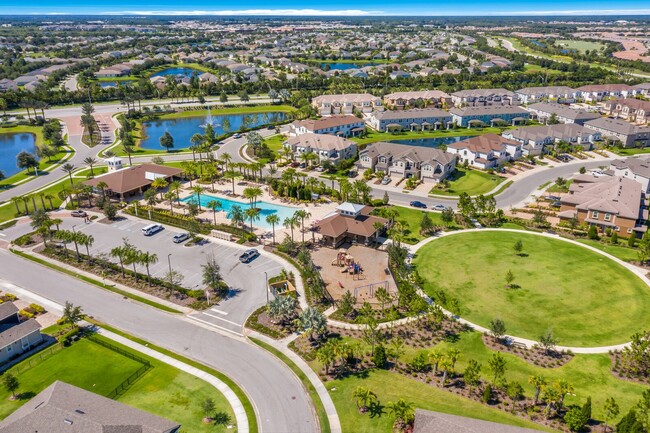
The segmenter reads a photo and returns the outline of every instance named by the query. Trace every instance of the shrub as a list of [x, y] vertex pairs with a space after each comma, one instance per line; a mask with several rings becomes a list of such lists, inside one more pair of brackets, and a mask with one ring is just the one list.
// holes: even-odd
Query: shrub
[[33, 311], [39, 314], [41, 314], [45, 312], [45, 309], [41, 306], [37, 304], [33, 303], [28, 306], [33, 310]]
[[34, 314], [31, 313], [23, 309], [19, 311], [19, 315], [20, 315], [28, 319], [30, 319], [34, 317]]
[[375, 349], [373, 357], [373, 362], [377, 368], [384, 368], [386, 364], [387, 360], [387, 357], [386, 350], [384, 346], [380, 344]]
[[492, 395], [492, 387], [489, 383], [484, 390], [482, 396], [481, 400], [485, 403], [487, 404], [491, 401]]

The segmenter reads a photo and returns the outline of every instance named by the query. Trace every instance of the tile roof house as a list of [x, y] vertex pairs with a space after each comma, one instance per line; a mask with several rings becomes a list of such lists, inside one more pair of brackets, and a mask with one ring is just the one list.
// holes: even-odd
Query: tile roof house
[[530, 117], [530, 113], [524, 109], [518, 106], [502, 105], [493, 105], [491, 106], [477, 106], [455, 107], [449, 110], [452, 117], [452, 122], [461, 127], [468, 127], [485, 125], [489, 126], [501, 124], [510, 124], [514, 125], [523, 123]]
[[526, 109], [531, 112], [531, 117], [536, 118], [540, 123], [547, 123], [553, 114], [559, 123], [575, 123], [581, 125], [590, 120], [593, 120], [601, 117], [598, 113], [594, 113], [581, 109], [576, 109], [562, 104], [547, 102], [540, 102], [528, 106]]
[[453, 155], [457, 155], [459, 163], [467, 162], [469, 165], [483, 169], [493, 168], [501, 162], [520, 157], [522, 153], [522, 143], [513, 140], [505, 138], [496, 134], [485, 134], [479, 136], [473, 137], [451, 144], [447, 146], [447, 152]]
[[616, 176], [605, 176], [597, 177], [590, 175], [579, 175], [574, 177], [568, 193], [561, 195], [561, 207], [558, 216], [561, 220], [566, 220], [576, 217], [579, 222], [596, 226], [602, 233], [608, 228], [628, 235], [644, 233], [647, 229], [646, 223], [648, 216], [648, 210], [642, 207], [643, 193], [641, 184], [628, 178]]
[[4, 433], [32, 433], [36, 432], [59, 433], [177, 433], [180, 429], [180, 425], [163, 418], [60, 381], [56, 381], [0, 422], [0, 430]]
[[545, 86], [543, 87], [531, 87], [520, 89], [515, 92], [522, 104], [528, 104], [543, 101], [550, 100], [562, 103], [570, 103], [575, 102], [577, 91], [567, 86]]
[[390, 176], [394, 175], [400, 178], [412, 178], [428, 181], [437, 182], [446, 178], [455, 169], [456, 157], [438, 148], [383, 142], [377, 142], [370, 145], [360, 152], [358, 166], [362, 169], [371, 169], [376, 172], [381, 171]]
[[318, 96], [312, 99], [312, 104], [321, 116], [326, 116], [334, 114], [352, 114], [354, 109], [356, 109], [363, 113], [369, 113], [373, 111], [382, 111], [383, 109], [381, 98], [372, 95], [367, 93], [361, 94], [350, 94], [324, 95]]
[[414, 91], [396, 92], [385, 95], [383, 101], [386, 106], [389, 106], [395, 109], [402, 109], [406, 107], [431, 106], [431, 107], [442, 108], [451, 103], [451, 96], [443, 91], [435, 90], [425, 90], [423, 91]]
[[451, 126], [451, 122], [452, 118], [448, 112], [437, 108], [426, 108], [422, 109], [414, 108], [416, 109], [397, 110], [378, 112], [372, 113], [365, 118], [369, 126], [378, 131], [388, 131], [392, 129], [408, 130], [445, 129]]
[[324, 134], [305, 133], [289, 139], [284, 144], [285, 147], [290, 147], [294, 155], [294, 159], [299, 158], [301, 154], [312, 152], [318, 155], [320, 161], [329, 160], [334, 163], [338, 162], [339, 160], [353, 158], [357, 157], [357, 145], [355, 142], [339, 136]]
[[611, 162], [608, 172], [615, 176], [619, 176], [634, 180], [641, 184], [643, 192], [646, 194], [650, 193], [650, 156], [636, 158], [630, 157], [630, 158], [615, 160]]
[[502, 88], [500, 89], [471, 89], [455, 92], [451, 94], [452, 102], [456, 107], [469, 106], [511, 105], [515, 105], [519, 103], [517, 96], [514, 92]]
[[290, 124], [290, 134], [296, 136], [301, 135], [306, 133], [323, 134], [340, 135], [345, 137], [357, 135], [364, 130], [364, 121], [353, 115], [334, 115], [316, 119], [297, 120]]
[[572, 145], [580, 145], [585, 150], [590, 150], [594, 142], [601, 140], [601, 134], [597, 131], [592, 130], [580, 125], [572, 123], [566, 124], [558, 124], [550, 125], [530, 126], [504, 131], [501, 135], [506, 138], [514, 140], [523, 144], [522, 151], [524, 156], [533, 155], [538, 155], [545, 151], [545, 146], [551, 146], [560, 142], [565, 142]]
[[171, 178], [180, 176], [184, 170], [179, 168], [171, 167], [155, 164], [146, 163], [139, 165], [133, 166], [114, 171], [91, 179], [84, 182], [85, 185], [95, 187], [102, 182], [107, 185], [105, 188], [108, 194], [118, 196], [121, 200], [128, 196], [132, 196], [143, 193], [151, 184], [157, 178], [164, 178], [169, 181]]
[[637, 126], [619, 119], [605, 118], [599, 118], [585, 123], [585, 127], [601, 132], [604, 138], [610, 139], [615, 141], [619, 141], [623, 147], [644, 147], [650, 145], [650, 127], [646, 126]]
[[603, 105], [603, 109], [606, 114], [631, 122], [642, 125], [645, 125], [650, 122], [650, 101], [632, 98], [626, 98], [624, 99], [608, 100]]
[[588, 102], [595, 102], [603, 100], [607, 98], [625, 98], [636, 95], [637, 91], [635, 88], [626, 84], [595, 84], [591, 85], [586, 85], [575, 89], [578, 91], [581, 98]]
[[[389, 223], [387, 219], [371, 215], [372, 207], [354, 203], [345, 202], [338, 206], [335, 212], [326, 216], [315, 224], [316, 231], [322, 236], [323, 242], [326, 246], [336, 248], [345, 242], [356, 242], [366, 244], [376, 241], [379, 235], [388, 227]], [[381, 228], [376, 227], [381, 223]]]
[[0, 363], [6, 362], [42, 343], [43, 337], [40, 332], [40, 326], [36, 320], [30, 319], [24, 321], [20, 321], [19, 312], [18, 308], [11, 302], [0, 303]]
[[413, 433], [534, 433], [540, 431], [530, 429], [470, 418], [425, 410], [420, 409], [416, 409], [415, 414]]

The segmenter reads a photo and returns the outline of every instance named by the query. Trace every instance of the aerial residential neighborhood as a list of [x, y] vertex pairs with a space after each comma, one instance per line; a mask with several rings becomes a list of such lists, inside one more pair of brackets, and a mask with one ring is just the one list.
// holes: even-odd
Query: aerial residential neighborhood
[[469, 0], [454, 4], [327, 3], [180, 3], [135, 1], [87, 4], [41, 1], [0, 7], [0, 433], [184, 433], [464, 433], [587, 432], [648, 433], [650, 429], [650, 57], [650, 10], [632, 0], [525, 4]]

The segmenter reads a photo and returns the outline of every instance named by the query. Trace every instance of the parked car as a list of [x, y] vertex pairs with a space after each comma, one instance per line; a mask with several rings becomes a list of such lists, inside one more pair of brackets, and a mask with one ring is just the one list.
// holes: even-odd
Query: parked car
[[470, 221], [474, 226], [474, 227], [478, 229], [482, 229], [483, 227], [477, 220], [472, 218]]
[[174, 243], [178, 244], [183, 242], [189, 239], [190, 237], [189, 233], [181, 233], [174, 235], [173, 239], [172, 239]]
[[275, 126], [271, 125], [270, 125], [265, 129], [270, 130], [274, 130], [275, 128]]
[[295, 168], [296, 168], [300, 166], [300, 163], [294, 161], [294, 163], [293, 161], [290, 165], [290, 167]]
[[233, 135], [233, 138], [237, 139], [242, 138], [242, 134], [238, 133], [237, 133]]
[[86, 212], [82, 210], [74, 210], [71, 212], [71, 216], [74, 217], [82, 217], [84, 218], [88, 216]]
[[239, 258], [240, 262], [244, 263], [248, 263], [260, 255], [259, 251], [256, 249], [249, 249], [244, 252]]
[[553, 207], [557, 207], [557, 208], [561, 207], [561, 201], [555, 201], [551, 203], [552, 208]]
[[391, 182], [391, 179], [388, 177], [384, 177], [381, 182], [382, 185], [386, 185]]
[[300, 163], [299, 166], [299, 167], [304, 169], [307, 166], [306, 163], [302, 162], [304, 163]]
[[443, 211], [448, 208], [447, 207], [441, 204], [437, 204], [433, 206], [432, 205], [432, 209], [440, 211]]
[[358, 173], [356, 170], [351, 170], [349, 171], [348, 172], [348, 177], [355, 177], [359, 174]]
[[561, 197], [553, 195], [548, 195], [544, 198], [550, 201], [557, 201], [561, 200]]
[[160, 224], [151, 224], [147, 226], [142, 228], [142, 233], [146, 236], [151, 236], [155, 234], [164, 229], [164, 227]]
[[426, 204], [423, 203], [419, 201], [411, 201], [410, 204], [410, 206], [418, 208], [426, 209], [427, 208]]
[[322, 166], [318, 166], [316, 169], [317, 172], [324, 172], [325, 170]]

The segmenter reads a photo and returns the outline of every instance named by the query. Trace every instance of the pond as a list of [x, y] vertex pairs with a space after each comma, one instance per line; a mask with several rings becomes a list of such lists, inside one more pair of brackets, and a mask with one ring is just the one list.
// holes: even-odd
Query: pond
[[0, 133], [0, 170], [8, 177], [14, 175], [22, 170], [16, 166], [16, 156], [22, 151], [26, 151], [35, 154], [36, 150], [35, 135], [31, 133]]
[[[282, 228], [282, 223], [284, 219], [293, 215], [299, 208], [278, 205], [262, 201], [258, 201], [255, 206], [260, 209], [260, 219], [254, 222], [254, 226], [266, 229], [272, 229], [272, 225], [266, 222], [266, 217], [272, 214], [277, 214], [280, 220], [280, 224], [276, 224], [276, 228]], [[224, 198], [217, 197], [206, 194], [201, 194], [200, 201], [202, 208], [207, 208], [207, 203], [213, 200], [221, 203], [221, 207], [218, 211], [226, 212], [228, 220], [230, 218], [230, 212], [234, 206], [238, 206], [244, 211], [252, 206], [250, 203], [236, 201]], [[184, 202], [197, 202], [196, 195], [192, 195], [181, 200]], [[250, 221], [246, 221], [245, 224], [250, 224]]]
[[442, 145], [447, 145], [455, 143], [466, 139], [472, 136], [453, 136], [451, 137], [422, 138], [415, 139], [393, 140], [386, 140], [386, 141], [394, 143], [417, 146], [430, 147], [436, 148]]
[[99, 81], [98, 84], [99, 84], [101, 88], [108, 88], [117, 87], [119, 82], [120, 83], [124, 86], [129, 86], [130, 84], [131, 86], [134, 81], [130, 80], [124, 80], [120, 81]]
[[282, 112], [268, 112], [268, 113], [213, 115], [192, 117], [164, 119], [143, 122], [143, 130], [145, 137], [140, 144], [140, 148], [152, 150], [165, 150], [160, 144], [159, 139], [165, 132], [169, 132], [174, 140], [174, 149], [185, 149], [191, 146], [190, 138], [196, 133], [204, 134], [206, 123], [211, 123], [217, 136], [230, 132], [237, 132], [241, 127], [250, 128], [281, 122], [286, 118], [286, 114]]
[[183, 67], [174, 67], [170, 68], [164, 69], [163, 70], [156, 72], [151, 75], [153, 77], [172, 75], [175, 76], [181, 75], [186, 77], [190, 77], [195, 74], [199, 75], [203, 73], [195, 69]]
[[324, 70], [328, 65], [330, 70], [343, 70], [356, 69], [368, 66], [373, 66], [373, 64], [365, 64], [345, 63], [320, 63], [320, 68]]

